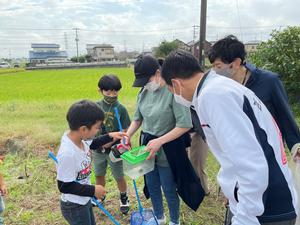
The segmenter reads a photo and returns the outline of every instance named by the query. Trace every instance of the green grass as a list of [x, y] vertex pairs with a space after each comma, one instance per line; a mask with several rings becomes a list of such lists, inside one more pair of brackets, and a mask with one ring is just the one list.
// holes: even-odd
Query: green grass
[[[123, 86], [119, 96], [120, 101], [125, 104], [132, 117], [135, 106], [136, 96], [139, 90], [131, 87], [133, 80], [133, 72], [131, 68], [107, 68], [101, 69], [53, 70], [29, 71], [22, 71], [17, 73], [1, 74], [0, 79], [0, 127], [0, 153], [6, 153], [6, 160], [1, 166], [10, 193], [6, 200], [6, 209], [4, 216], [6, 223], [11, 225], [32, 224], [38, 225], [57, 224], [66, 224], [61, 215], [59, 207], [59, 193], [56, 186], [55, 171], [54, 163], [46, 155], [50, 145], [57, 149], [62, 134], [68, 128], [65, 119], [66, 111], [73, 102], [82, 99], [96, 100], [100, 98], [97, 89], [97, 83], [100, 76], [107, 73], [117, 74], [121, 79]], [[209, 176], [209, 184], [211, 191], [211, 195], [205, 199], [199, 210], [195, 213], [181, 203], [181, 220], [182, 224], [200, 225], [198, 224], [213, 225], [222, 224], [224, 211], [221, 198], [217, 196], [216, 173], [218, 169], [218, 165], [213, 157], [209, 155], [207, 166], [207, 172]], [[129, 216], [121, 216], [118, 210], [118, 193], [116, 185], [108, 171], [106, 188], [107, 192], [106, 208], [113, 213], [122, 224], [128, 224]], [[132, 210], [137, 209], [137, 204], [131, 182], [128, 180]], [[95, 213], [99, 224], [111, 224], [104, 215], [95, 208]], [[151, 207], [151, 203], [141, 196], [145, 207]], [[142, 179], [138, 179], [138, 185], [141, 192], [142, 189]], [[133, 140], [137, 146], [137, 136]], [[24, 179], [18, 179], [21, 175]], [[27, 179], [25, 174], [30, 175]]]
[[0, 76], [2, 74], [15, 73], [25, 71], [25, 69], [23, 68], [0, 68]]
[[122, 81], [124, 86], [120, 94], [120, 101], [126, 105], [131, 113], [134, 109], [135, 100], [138, 90], [130, 88], [133, 80], [133, 75], [131, 69], [111, 69], [106, 69], [65, 70], [33, 71], [27, 71], [14, 74], [1, 75], [0, 78], [1, 87], [0, 92], [0, 110], [1, 118], [0, 125], [6, 129], [0, 131], [1, 140], [13, 136], [30, 136], [33, 141], [44, 143], [50, 143], [57, 142], [63, 131], [66, 127], [65, 115], [68, 108], [73, 102], [82, 99], [87, 99], [96, 100], [100, 98], [97, 89], [97, 83], [100, 75], [107, 73], [114, 73], [118, 74]]

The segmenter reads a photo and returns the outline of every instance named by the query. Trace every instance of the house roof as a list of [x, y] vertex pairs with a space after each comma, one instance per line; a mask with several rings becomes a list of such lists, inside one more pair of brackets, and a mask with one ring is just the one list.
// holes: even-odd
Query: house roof
[[102, 48], [114, 48], [112, 45], [108, 44], [87, 44], [86, 47], [87, 49]]
[[188, 44], [178, 39], [176, 39], [172, 42], [182, 43], [181, 44], [188, 46]]
[[252, 40], [247, 42], [246, 41], [245, 45], [253, 45], [257, 44], [257, 45], [261, 43], [261, 41], [257, 40]]
[[195, 41], [193, 40], [189, 42], [186, 44], [190, 46], [194, 45]]

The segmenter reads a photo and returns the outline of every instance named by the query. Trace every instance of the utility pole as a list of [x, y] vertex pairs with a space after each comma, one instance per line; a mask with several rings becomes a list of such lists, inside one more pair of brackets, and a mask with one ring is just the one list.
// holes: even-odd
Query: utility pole
[[74, 28], [76, 36], [75, 39], [76, 43], [77, 55], [77, 64], [79, 62], [79, 58], [78, 45], [79, 40], [78, 36], [78, 32], [79, 28]]
[[203, 69], [205, 68], [205, 61], [204, 46], [206, 39], [206, 26], [207, 8], [207, 0], [201, 0], [201, 5], [200, 22], [200, 33], [199, 50], [199, 62]]

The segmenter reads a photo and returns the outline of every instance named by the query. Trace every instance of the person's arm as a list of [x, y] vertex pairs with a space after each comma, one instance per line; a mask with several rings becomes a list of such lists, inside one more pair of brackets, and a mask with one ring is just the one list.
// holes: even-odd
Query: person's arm
[[[290, 106], [288, 102], [288, 98], [284, 88], [281, 82], [278, 77], [275, 77], [273, 81], [272, 92], [272, 102], [274, 106], [276, 119], [275, 117], [275, 119], [278, 124], [279, 127], [283, 137], [290, 151], [293, 149], [294, 151], [299, 150], [300, 140], [300, 132], [298, 127], [291, 110]], [[298, 143], [298, 147], [293, 147], [297, 145]], [[295, 156], [294, 152], [291, 153]]]
[[139, 95], [138, 97], [137, 104], [133, 119], [133, 120], [127, 130], [126, 133], [128, 136], [127, 141], [126, 139], [126, 144], [130, 144], [130, 140], [131, 138], [135, 133], [141, 126], [142, 125], [143, 117], [139, 109]]
[[190, 128], [186, 128], [176, 127], [175, 128], [171, 130], [171, 131], [160, 137], [152, 140], [147, 144], [146, 150], [150, 151], [150, 153], [147, 159], [151, 159], [151, 158], [155, 157], [156, 152], [161, 148], [161, 146], [165, 144], [178, 138], [188, 131], [190, 130]]
[[93, 197], [95, 193], [95, 186], [91, 185], [84, 184], [84, 185], [74, 181], [72, 182], [65, 182], [58, 180], [57, 181], [58, 188], [61, 193], [68, 194], [72, 194], [76, 195], [81, 196]]
[[172, 130], [160, 137], [152, 140], [147, 144], [147, 148], [146, 149], [150, 151], [150, 153], [148, 159], [154, 158], [156, 153], [161, 147], [161, 146], [180, 137], [181, 136], [192, 128], [192, 121], [191, 116], [190, 109], [181, 105], [176, 102], [174, 98], [173, 99], [172, 106], [173, 114], [175, 118], [176, 123], [174, 128]]
[[110, 134], [104, 134], [106, 135], [102, 135], [98, 137], [94, 138], [90, 146], [90, 149], [95, 150], [96, 150], [103, 146], [104, 145], [113, 141], [113, 138], [108, 135]]
[[126, 133], [122, 132], [110, 132], [110, 133], [98, 137], [93, 140], [89, 148], [93, 150], [98, 149], [102, 146], [110, 142], [114, 142], [123, 138], [128, 137], [128, 135]]
[[[232, 225], [247, 224], [256, 225], [260, 224], [257, 217], [264, 213], [263, 195], [267, 188], [269, 179], [268, 174], [269, 168], [263, 150], [258, 141], [251, 121], [245, 113], [237, 100], [230, 94], [226, 95], [217, 93], [213, 95], [204, 96], [199, 107], [200, 114], [203, 121], [200, 122], [207, 124], [204, 129], [211, 129], [214, 136], [220, 149], [218, 151], [228, 159], [237, 173], [232, 176], [237, 176], [238, 186], [238, 201]], [[226, 197], [234, 201], [234, 190], [226, 191]]]
[[140, 127], [142, 123], [142, 121], [137, 120], [133, 120], [130, 125], [126, 133], [128, 136], [127, 141], [126, 139], [126, 144], [130, 144], [130, 140], [131, 138]]
[[[129, 115], [126, 109], [126, 108], [121, 105], [120, 105], [119, 109], [120, 119], [122, 126], [123, 130], [121, 130], [125, 133], [127, 132], [127, 128], [129, 127], [131, 123]], [[116, 142], [116, 140], [113, 141], [108, 143], [102, 146], [104, 148], [111, 148]]]

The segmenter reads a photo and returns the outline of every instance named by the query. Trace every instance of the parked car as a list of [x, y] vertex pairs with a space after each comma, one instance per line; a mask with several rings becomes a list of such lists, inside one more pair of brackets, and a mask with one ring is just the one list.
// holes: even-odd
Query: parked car
[[0, 62], [0, 68], [10, 68], [11, 66], [6, 62]]

